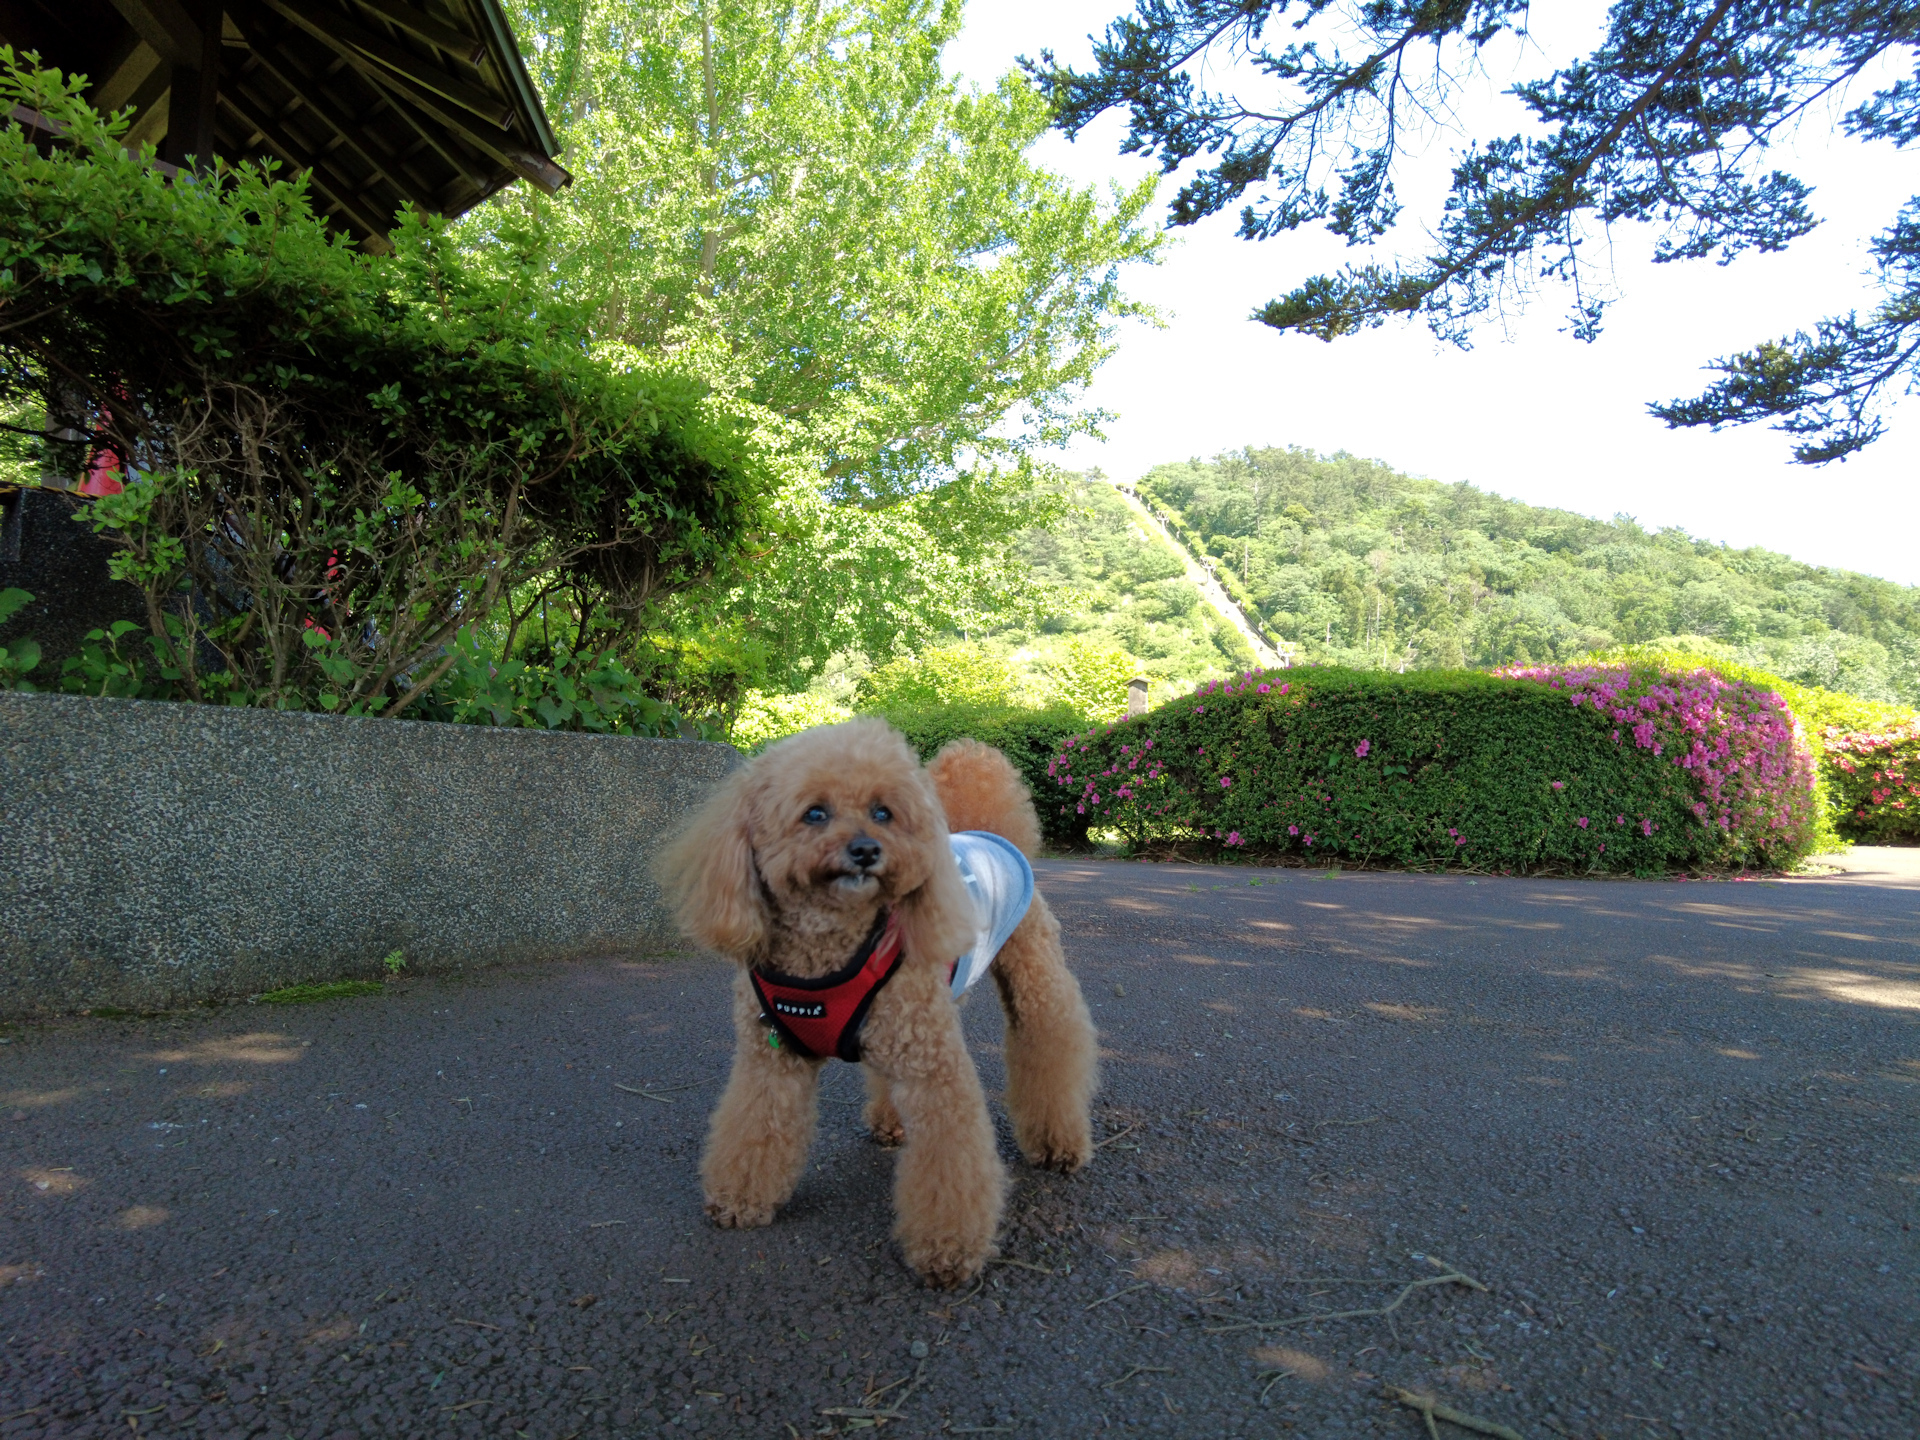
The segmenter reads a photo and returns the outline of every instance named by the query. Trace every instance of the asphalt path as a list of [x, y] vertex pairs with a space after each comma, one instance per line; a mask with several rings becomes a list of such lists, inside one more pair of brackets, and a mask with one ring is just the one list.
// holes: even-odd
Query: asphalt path
[[[0, 1436], [800, 1436], [882, 1428], [898, 1435], [1422, 1436], [1426, 1421], [1385, 1393], [1395, 1386], [1536, 1440], [1548, 1437], [1920, 1436], [1920, 852], [1860, 852], [1834, 877], [1767, 882], [1590, 882], [1053, 861], [1039, 867], [1104, 1037], [1098, 1161], [1080, 1177], [1034, 1174], [1016, 1161], [1000, 1262], [962, 1295], [920, 1288], [887, 1240], [890, 1155], [859, 1133], [859, 1076], [831, 1068], [814, 1165], [771, 1229], [720, 1233], [703, 1222], [694, 1164], [728, 1052], [724, 968], [710, 959], [599, 963], [401, 983], [378, 996], [297, 1007], [243, 1005], [156, 1019], [67, 1021], [0, 1028]], [[967, 1025], [990, 1092], [999, 1082], [999, 1014], [989, 997], [968, 1007]]]

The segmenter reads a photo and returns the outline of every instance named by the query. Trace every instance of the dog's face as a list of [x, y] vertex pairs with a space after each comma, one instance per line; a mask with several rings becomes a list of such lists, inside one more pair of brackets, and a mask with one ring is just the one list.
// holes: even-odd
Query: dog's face
[[946, 822], [931, 781], [904, 739], [882, 720], [862, 720], [811, 730], [780, 741], [727, 781], [664, 855], [663, 876], [680, 895], [679, 918], [690, 937], [747, 963], [764, 959], [776, 933], [819, 937], [819, 953], [773, 957], [795, 973], [825, 973], [837, 967], [883, 907], [897, 906], [910, 940], [943, 964], [960, 953], [971, 933], [972, 913], [949, 846]]
[[945, 823], [924, 772], [908, 748], [884, 727], [857, 724], [824, 728], [793, 737], [769, 749], [756, 763], [747, 801], [750, 844], [759, 874], [781, 910], [842, 910], [867, 918], [919, 888], [926, 881], [930, 849], [945, 842]]

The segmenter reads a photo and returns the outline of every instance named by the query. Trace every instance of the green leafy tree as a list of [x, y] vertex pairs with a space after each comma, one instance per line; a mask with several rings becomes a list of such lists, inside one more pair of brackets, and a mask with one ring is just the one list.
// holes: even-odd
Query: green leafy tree
[[686, 5], [640, 0], [526, 0], [516, 16], [566, 141], [575, 184], [552, 200], [519, 188], [470, 218], [465, 234], [478, 247], [531, 218], [548, 234], [556, 284], [591, 311], [601, 345], [664, 350], [778, 417], [813, 478], [786, 496], [787, 540], [713, 592], [683, 603], [662, 651], [686, 659], [701, 646], [716, 695], [733, 683], [801, 687], [835, 649], [860, 648], [879, 658], [1033, 602], [1034, 586], [1009, 553], [1008, 540], [1045, 516], [1027, 481], [1033, 457], [1101, 420], [1080, 398], [1122, 317], [1144, 313], [1121, 292], [1121, 267], [1153, 258], [1160, 238], [1140, 224], [1153, 185], [1109, 197], [1068, 185], [1026, 155], [1051, 119], [1044, 98], [1018, 76], [970, 93], [942, 76], [939, 53], [961, 24], [959, 0], [861, 0], [836, 6], [780, 0], [704, 0]]
[[1007, 656], [971, 642], [931, 649], [918, 657], [898, 657], [861, 678], [855, 692], [860, 709], [880, 712], [948, 705], [1013, 705], [1021, 682]]
[[[1265, 324], [1330, 340], [1402, 315], [1421, 315], [1439, 337], [1464, 346], [1478, 324], [1546, 278], [1571, 287], [1573, 334], [1596, 337], [1610, 294], [1586, 249], [1623, 221], [1658, 226], [1654, 258], [1660, 262], [1781, 249], [1816, 226], [1807, 185], [1773, 166], [1770, 143], [1889, 57], [1913, 71], [1915, 7], [1897, 0], [1619, 0], [1593, 53], [1511, 91], [1531, 115], [1530, 133], [1476, 138], [1454, 160], [1451, 191], [1426, 253], [1307, 279], [1257, 312]], [[1172, 202], [1173, 224], [1188, 224], [1239, 203], [1243, 237], [1262, 240], [1317, 222], [1356, 246], [1381, 240], [1401, 216], [1394, 178], [1412, 117], [1450, 110], [1477, 53], [1501, 35], [1525, 34], [1528, 0], [1141, 0], [1109, 28], [1085, 74], [1042, 59], [1027, 68], [1044, 84], [1069, 135], [1114, 106], [1131, 115], [1125, 150], [1158, 157], [1167, 171], [1207, 157]], [[1672, 426], [1716, 426], [1768, 419], [1793, 436], [1799, 461], [1821, 463], [1852, 453], [1881, 435], [1885, 405], [1920, 378], [1920, 201], [1910, 201], [1872, 246], [1886, 297], [1873, 314], [1838, 317], [1716, 363], [1725, 377], [1701, 396], [1651, 407]], [[1875, 89], [1836, 116], [1847, 134], [1905, 145], [1920, 137], [1920, 80], [1904, 78]], [[1267, 92], [1246, 98], [1207, 90], [1195, 77], [1207, 60], [1230, 57]]]
[[1118, 719], [1126, 713], [1128, 682], [1140, 674], [1139, 661], [1119, 648], [1076, 636], [1069, 639], [1040, 663], [1047, 680], [1048, 699], [1069, 707], [1089, 720], [1108, 721]]

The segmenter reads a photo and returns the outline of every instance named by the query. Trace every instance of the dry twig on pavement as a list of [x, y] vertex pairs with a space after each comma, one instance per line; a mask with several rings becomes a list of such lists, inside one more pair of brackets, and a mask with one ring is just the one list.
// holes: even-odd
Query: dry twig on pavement
[[1312, 1312], [1283, 1319], [1240, 1322], [1228, 1325], [1206, 1327], [1207, 1333], [1221, 1334], [1250, 1330], [1282, 1329], [1322, 1321], [1356, 1318], [1389, 1317], [1414, 1291], [1441, 1285], [1458, 1283], [1483, 1292], [1489, 1288], [1462, 1272], [1449, 1270], [1439, 1275], [1406, 1283], [1397, 1296], [1385, 1306], [1330, 1312]]
[[1042, 1274], [1051, 1276], [1057, 1274], [1054, 1270], [1036, 1263], [1012, 1258], [995, 1258], [988, 1261], [988, 1265], [1009, 1266], [1031, 1270]]
[[1135, 1365], [1122, 1375], [1114, 1380], [1103, 1383], [1102, 1389], [1111, 1389], [1139, 1375], [1154, 1373], [1170, 1374], [1175, 1373], [1173, 1367], [1166, 1367]]
[[1425, 1419], [1430, 1436], [1438, 1440], [1437, 1419], [1501, 1440], [1523, 1440], [1522, 1436], [1510, 1427], [1456, 1410], [1432, 1396], [1425, 1396], [1389, 1385], [1381, 1393], [1384, 1398], [1420, 1412]]

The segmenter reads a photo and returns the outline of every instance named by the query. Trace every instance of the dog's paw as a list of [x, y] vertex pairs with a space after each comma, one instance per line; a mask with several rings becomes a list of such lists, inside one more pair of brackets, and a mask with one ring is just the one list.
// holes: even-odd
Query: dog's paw
[[905, 1137], [904, 1126], [896, 1110], [890, 1102], [868, 1101], [863, 1116], [863, 1120], [873, 1140], [883, 1146], [891, 1148], [902, 1143]]
[[906, 1246], [906, 1258], [910, 1266], [930, 1288], [939, 1289], [957, 1288], [978, 1278], [988, 1262], [998, 1252], [992, 1245], [984, 1248], [929, 1244]]
[[1016, 1138], [1027, 1161], [1036, 1168], [1072, 1175], [1091, 1162], [1095, 1154], [1089, 1127], [1084, 1123], [1063, 1125], [1056, 1128], [1024, 1125], [1016, 1127]]
[[1026, 1157], [1031, 1165], [1037, 1168], [1069, 1175], [1076, 1173], [1091, 1161], [1093, 1155], [1092, 1146], [1082, 1147], [1040, 1147], [1028, 1152]]
[[740, 1200], [709, 1197], [705, 1205], [705, 1213], [719, 1228], [759, 1228], [769, 1225], [774, 1217], [774, 1208], [769, 1205], [756, 1205]]

